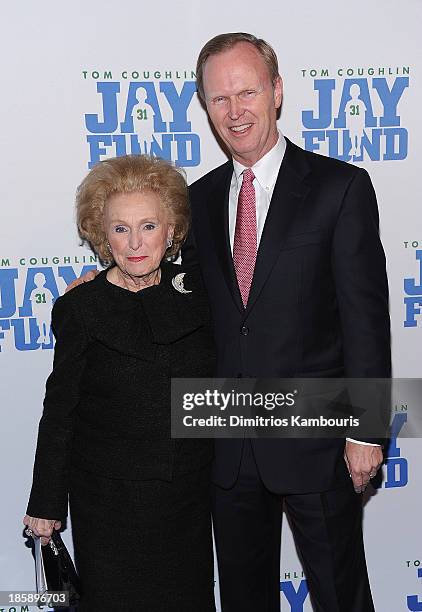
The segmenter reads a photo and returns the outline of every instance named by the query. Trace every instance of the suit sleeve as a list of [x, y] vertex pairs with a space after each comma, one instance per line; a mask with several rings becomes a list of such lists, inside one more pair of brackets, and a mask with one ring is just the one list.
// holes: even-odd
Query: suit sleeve
[[181, 250], [181, 257], [183, 266], [190, 267], [199, 265], [196, 243], [193, 227], [195, 213], [197, 210], [194, 203], [195, 197], [195, 187], [191, 185], [188, 190], [189, 194], [189, 202], [191, 210], [191, 223], [188, 234], [184, 243]]
[[55, 302], [52, 313], [52, 326], [56, 341], [52, 374], [47, 379], [43, 414], [39, 425], [37, 445], [33, 475], [33, 482], [27, 510], [27, 515], [42, 518], [62, 520], [67, 516], [69, 467], [73, 433], [74, 413], [79, 400], [79, 388], [86, 361], [87, 336], [82, 317], [78, 312], [68, 294]]
[[192, 227], [191, 227], [189, 231], [188, 235], [182, 247], [181, 253], [182, 261], [183, 266], [188, 267], [193, 267], [198, 266], [198, 258], [195, 240]]
[[[333, 238], [332, 251], [332, 261], [342, 332], [345, 372], [345, 376], [351, 378], [387, 378], [391, 377], [390, 326], [388, 292], [385, 257], [379, 234], [379, 218], [376, 197], [370, 178], [365, 170], [359, 169], [349, 184], [338, 216]], [[373, 401], [380, 405], [371, 407], [385, 413], [379, 417], [385, 422], [389, 406], [382, 405], [381, 399], [385, 390], [381, 389], [379, 394], [375, 393]], [[363, 439], [363, 441], [383, 443], [385, 441], [381, 439]], [[368, 406], [368, 397], [364, 401]]]

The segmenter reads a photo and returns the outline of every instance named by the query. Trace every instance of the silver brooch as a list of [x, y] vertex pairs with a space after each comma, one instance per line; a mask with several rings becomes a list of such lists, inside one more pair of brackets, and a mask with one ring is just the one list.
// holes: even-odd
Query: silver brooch
[[183, 294], [187, 294], [193, 292], [190, 290], [186, 290], [184, 286], [184, 280], [183, 280], [186, 273], [180, 273], [175, 276], [172, 280], [172, 286], [179, 292]]

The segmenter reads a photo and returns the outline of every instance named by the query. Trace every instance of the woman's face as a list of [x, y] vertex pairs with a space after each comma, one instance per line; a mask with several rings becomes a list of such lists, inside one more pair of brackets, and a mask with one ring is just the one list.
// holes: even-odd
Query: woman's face
[[160, 201], [159, 196], [150, 191], [116, 194], [108, 198], [104, 211], [104, 225], [106, 234], [115, 263], [123, 273], [135, 277], [143, 277], [157, 270], [166, 251], [168, 239], [172, 238], [174, 227], [167, 222], [166, 212]]

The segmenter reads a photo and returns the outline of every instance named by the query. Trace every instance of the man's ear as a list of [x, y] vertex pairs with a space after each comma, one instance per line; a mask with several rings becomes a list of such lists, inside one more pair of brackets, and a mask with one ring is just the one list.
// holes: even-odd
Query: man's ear
[[274, 89], [274, 98], [275, 108], [277, 109], [281, 107], [283, 96], [283, 82], [281, 76], [278, 76], [275, 80], [273, 85]]

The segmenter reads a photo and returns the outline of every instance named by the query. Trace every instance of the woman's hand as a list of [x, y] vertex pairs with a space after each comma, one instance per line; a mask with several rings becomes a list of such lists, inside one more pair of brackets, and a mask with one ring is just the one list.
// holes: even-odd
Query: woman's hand
[[46, 545], [50, 540], [53, 529], [59, 530], [61, 527], [61, 522], [53, 519], [47, 519], [37, 518], [26, 515], [23, 520], [23, 524], [27, 526], [33, 533], [37, 537], [41, 537], [41, 545]]
[[79, 285], [94, 280], [97, 275], [100, 272], [97, 270], [90, 270], [81, 277], [77, 278], [68, 285], [65, 291], [65, 293], [73, 289]]

